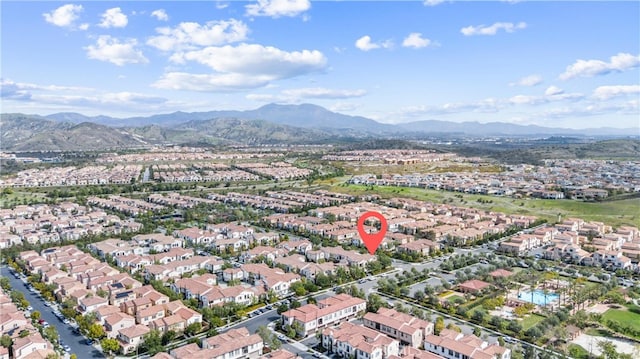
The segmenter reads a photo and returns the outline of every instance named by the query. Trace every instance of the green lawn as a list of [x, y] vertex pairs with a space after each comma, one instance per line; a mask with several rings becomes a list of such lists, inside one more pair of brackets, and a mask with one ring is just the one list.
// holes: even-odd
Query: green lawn
[[630, 311], [626, 310], [614, 309], [609, 309], [603, 314], [603, 318], [606, 320], [616, 321], [622, 325], [631, 327], [640, 332], [640, 314]]
[[[465, 194], [454, 192], [441, 191], [418, 188], [379, 186], [374, 186], [372, 191], [363, 185], [346, 185], [336, 184], [331, 187], [332, 191], [347, 193], [355, 195], [361, 195], [378, 194], [383, 197], [405, 197], [437, 203], [442, 203], [446, 201], [454, 205], [470, 207], [512, 214], [534, 215], [555, 222], [559, 213], [565, 218], [570, 217], [576, 217], [591, 221], [599, 221], [616, 227], [622, 225], [640, 226], [640, 216], [637, 211], [640, 206], [640, 198], [627, 199], [623, 200], [606, 202], [586, 202], [569, 200], [517, 199], [506, 197], [501, 197], [482, 195]], [[479, 203], [479, 198], [485, 202], [490, 201], [492, 203]]]
[[46, 194], [37, 192], [19, 191], [13, 189], [11, 194], [0, 194], [0, 207], [5, 207], [7, 206], [27, 204], [42, 203], [47, 199]]
[[524, 318], [521, 322], [523, 328], [523, 332], [534, 326], [538, 323], [544, 319], [544, 317], [540, 315], [534, 314], [530, 314]]
[[446, 300], [450, 302], [454, 302], [458, 299], [462, 299], [460, 300], [464, 301], [464, 297], [462, 297], [458, 295], [452, 295], [446, 298]]
[[598, 328], [587, 328], [585, 332], [586, 334], [594, 336], [607, 337], [611, 337], [612, 335], [612, 331], [611, 333], [608, 329]]
[[571, 356], [572, 358], [579, 359], [585, 359], [589, 358], [589, 353], [586, 349], [579, 345], [575, 344], [569, 344], [568, 347], [568, 352]]

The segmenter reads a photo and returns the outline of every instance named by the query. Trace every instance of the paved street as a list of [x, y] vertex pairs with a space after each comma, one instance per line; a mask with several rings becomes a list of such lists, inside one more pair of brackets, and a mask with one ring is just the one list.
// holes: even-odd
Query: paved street
[[16, 278], [9, 271], [7, 267], [4, 266], [0, 268], [1, 275], [9, 279], [12, 289], [20, 291], [24, 293], [25, 297], [33, 308], [41, 313], [41, 318], [48, 322], [50, 325], [55, 326], [63, 342], [71, 347], [71, 353], [75, 353], [80, 358], [106, 358], [101, 352], [90, 346], [84, 344], [84, 337], [73, 332], [71, 327], [63, 323], [53, 314], [52, 309], [44, 305], [44, 301], [29, 291], [27, 287], [21, 280]]

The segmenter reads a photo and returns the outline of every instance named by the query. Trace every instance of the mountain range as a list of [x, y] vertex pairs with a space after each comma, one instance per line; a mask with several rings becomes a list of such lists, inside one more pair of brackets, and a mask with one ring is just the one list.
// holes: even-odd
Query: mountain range
[[430, 136], [552, 136], [564, 135], [577, 136], [640, 136], [638, 128], [617, 129], [608, 127], [581, 130], [535, 126], [527, 126], [498, 122], [487, 123], [467, 122], [460, 123], [434, 120], [428, 120], [397, 124], [385, 124], [363, 117], [340, 114], [312, 104], [289, 105], [269, 104], [254, 110], [239, 111], [179, 112], [142, 117], [116, 118], [105, 116], [87, 116], [77, 113], [58, 113], [46, 116], [18, 114], [2, 114], [2, 130], [0, 138], [3, 150], [19, 151], [68, 150], [96, 150], [144, 147], [154, 144], [196, 144], [200, 143], [219, 144], [321, 143], [362, 138], [389, 138], [418, 139]]

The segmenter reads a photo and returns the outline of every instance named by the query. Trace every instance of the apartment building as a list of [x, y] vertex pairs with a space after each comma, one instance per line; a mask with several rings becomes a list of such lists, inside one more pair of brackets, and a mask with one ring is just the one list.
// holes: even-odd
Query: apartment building
[[374, 330], [347, 322], [343, 322], [339, 326], [324, 329], [322, 333], [322, 345], [332, 353], [335, 353], [342, 357], [361, 359], [387, 359], [391, 356], [399, 356], [399, 341]]
[[407, 314], [401, 313], [393, 309], [381, 307], [377, 313], [368, 313], [363, 317], [365, 326], [385, 334], [392, 338], [399, 340], [402, 345], [408, 345], [412, 347], [417, 348], [421, 346], [426, 336], [433, 334], [434, 324]]
[[473, 335], [466, 335], [449, 329], [445, 329], [438, 335], [430, 335], [425, 338], [424, 346], [425, 350], [443, 357], [447, 359], [510, 359], [511, 350], [501, 346], [496, 343], [490, 345], [485, 341]]
[[365, 311], [366, 307], [366, 301], [346, 294], [339, 294], [339, 295], [327, 298], [319, 302], [318, 305], [310, 304], [294, 309], [282, 313], [282, 319], [284, 324], [292, 325], [297, 322], [302, 330], [299, 334], [305, 336], [310, 334], [319, 329], [340, 323], [356, 317]]

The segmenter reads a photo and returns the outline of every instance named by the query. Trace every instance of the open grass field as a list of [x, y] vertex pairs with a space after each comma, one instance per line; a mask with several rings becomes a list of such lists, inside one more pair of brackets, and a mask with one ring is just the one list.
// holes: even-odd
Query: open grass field
[[635, 312], [624, 309], [609, 309], [603, 314], [603, 318], [606, 320], [616, 321], [617, 322], [624, 326], [628, 326], [633, 328], [636, 330], [640, 330], [640, 314]]
[[37, 192], [25, 192], [14, 190], [12, 190], [12, 193], [6, 194], [4, 193], [0, 195], [0, 207], [5, 207], [15, 205], [30, 204], [37, 203], [41, 203], [46, 200], [46, 194]]
[[496, 211], [511, 214], [531, 215], [546, 219], [551, 222], [555, 222], [560, 214], [562, 218], [575, 217], [590, 221], [599, 221], [617, 227], [623, 225], [640, 226], [640, 198], [603, 202], [587, 202], [568, 200], [520, 199], [442, 191], [419, 188], [380, 186], [373, 186], [373, 190], [364, 185], [349, 185], [344, 184], [334, 184], [330, 189], [334, 191], [356, 195], [364, 195], [377, 194], [385, 198], [398, 197], [405, 197], [437, 203], [449, 203], [453, 205], [483, 209], [490, 211]]
[[523, 332], [534, 326], [544, 319], [544, 317], [536, 314], [531, 314], [523, 318], [523, 319], [521, 323], [523, 328]]
[[368, 174], [378, 175], [385, 174], [401, 174], [424, 173], [468, 172], [478, 171], [479, 172], [488, 172], [495, 173], [499, 172], [503, 169], [498, 165], [487, 163], [476, 165], [468, 163], [450, 162], [446, 161], [438, 162], [430, 162], [402, 165], [385, 164], [381, 162], [370, 161], [372, 162], [346, 162], [341, 164], [349, 173], [357, 175]]
[[579, 359], [585, 359], [589, 358], [589, 353], [586, 349], [579, 345], [573, 343], [568, 345], [568, 353], [570, 353], [572, 358]]

